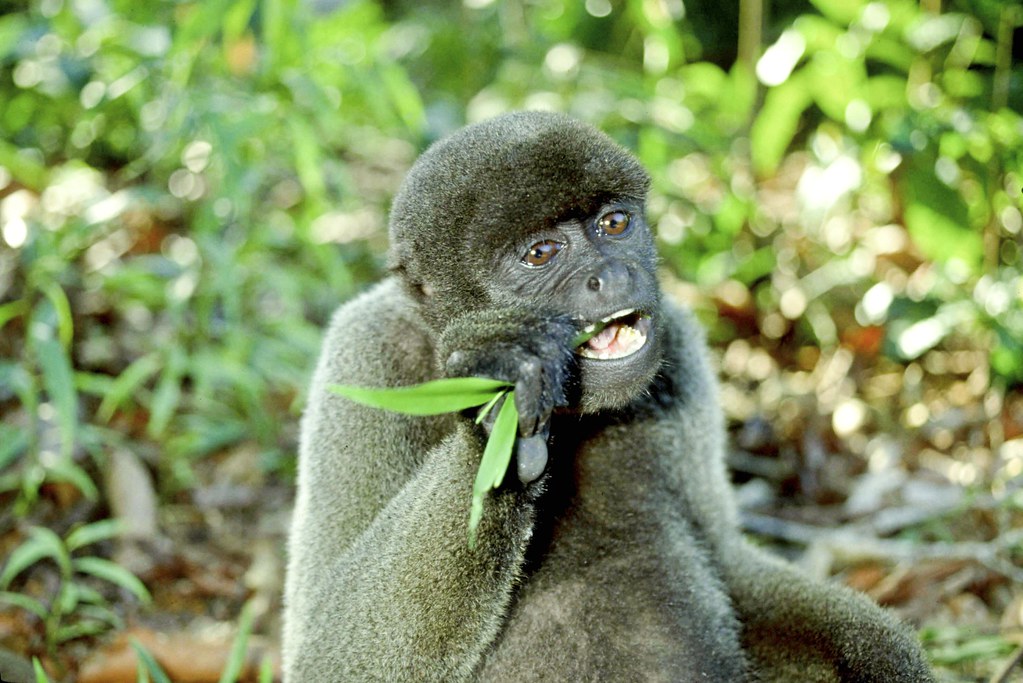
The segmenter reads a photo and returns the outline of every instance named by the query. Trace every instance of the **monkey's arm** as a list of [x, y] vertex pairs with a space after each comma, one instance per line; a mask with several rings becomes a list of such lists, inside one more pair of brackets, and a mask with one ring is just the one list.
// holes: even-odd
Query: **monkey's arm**
[[671, 452], [683, 454], [672, 471], [687, 507], [703, 536], [708, 540], [741, 623], [744, 646], [750, 650], [764, 683], [798, 681], [924, 682], [933, 680], [921, 651], [912, 634], [894, 618], [863, 595], [842, 586], [812, 580], [787, 563], [751, 545], [742, 537], [728, 476], [724, 466], [724, 430], [717, 389], [699, 329], [686, 314], [669, 309], [667, 364], [670, 405], [663, 418], [672, 422], [678, 440]]
[[864, 595], [844, 586], [812, 580], [793, 567], [745, 541], [738, 538], [723, 559], [728, 589], [743, 626], [743, 639], [766, 683], [799, 680], [808, 682], [841, 680], [853, 683], [925, 683], [934, 680], [924, 656], [911, 631]]
[[302, 431], [298, 494], [289, 551], [284, 648], [285, 675], [291, 683], [327, 681], [460, 681], [468, 679], [480, 655], [499, 629], [532, 527], [534, 487], [509, 486], [492, 492], [487, 498], [475, 550], [467, 547], [467, 526], [473, 484], [485, 437], [469, 416], [409, 417], [357, 405], [325, 390], [331, 382], [373, 386], [400, 386], [438, 378], [436, 359], [462, 349], [465, 362], [474, 360], [480, 374], [500, 373], [502, 361], [484, 359], [515, 356], [507, 321], [467, 320], [445, 337], [450, 343], [438, 354], [432, 335], [415, 313], [415, 305], [393, 283], [385, 283], [342, 308], [332, 323], [314, 379]]

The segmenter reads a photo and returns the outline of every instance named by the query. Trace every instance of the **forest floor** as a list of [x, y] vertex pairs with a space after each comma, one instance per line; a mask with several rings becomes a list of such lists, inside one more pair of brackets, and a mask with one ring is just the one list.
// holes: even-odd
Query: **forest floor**
[[[1023, 395], [988, 387], [985, 354], [974, 348], [936, 352], [905, 368], [878, 355], [876, 340], [864, 339], [826, 355], [810, 347], [786, 354], [739, 339], [717, 348], [732, 445], [730, 460], [747, 529], [810, 572], [860, 589], [918, 628], [943, 681], [1019, 681], [1023, 670], [1009, 667], [1023, 649], [1023, 567], [1020, 562], [1023, 443]], [[52, 672], [75, 672], [80, 683], [136, 681], [133, 640], [146, 646], [176, 681], [217, 681], [229, 656], [241, 607], [249, 602], [253, 620], [247, 680], [253, 680], [265, 654], [277, 662], [285, 543], [293, 492], [291, 484], [261, 469], [257, 447], [242, 444], [196, 464], [194, 487], [153, 509], [141, 504], [135, 515], [157, 514], [156, 534], [111, 546], [112, 557], [137, 573], [151, 590], [154, 603], [143, 608], [124, 591], [117, 597], [127, 628], [111, 636], [71, 640], [49, 664]], [[0, 640], [13, 651], [37, 651], [41, 626], [23, 611], [0, 612]], [[70, 487], [46, 486], [43, 503], [74, 519], [76, 505], [86, 517], [89, 507]], [[25, 591], [37, 592], [56, 582], [56, 568], [41, 562], [31, 571]], [[152, 488], [144, 473], [121, 485], [137, 489]], [[677, 296], [696, 296], [676, 288]]]

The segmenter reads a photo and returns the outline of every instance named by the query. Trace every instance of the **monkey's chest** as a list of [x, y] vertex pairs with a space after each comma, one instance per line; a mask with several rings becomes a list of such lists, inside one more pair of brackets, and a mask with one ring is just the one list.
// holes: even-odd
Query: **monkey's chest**
[[480, 681], [742, 681], [742, 656], [730, 602], [717, 588], [718, 583], [702, 559], [673, 557], [670, 548], [642, 548], [625, 544], [610, 552], [591, 547], [554, 550], [521, 585], [504, 624], [481, 671]]

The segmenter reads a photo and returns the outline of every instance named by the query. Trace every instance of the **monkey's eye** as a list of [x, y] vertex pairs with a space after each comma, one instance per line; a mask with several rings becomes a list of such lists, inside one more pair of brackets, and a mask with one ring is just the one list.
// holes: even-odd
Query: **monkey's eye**
[[623, 211], [614, 211], [603, 215], [597, 222], [597, 227], [600, 232], [607, 235], [616, 236], [624, 234], [628, 228], [630, 223], [630, 218], [629, 214]]
[[522, 262], [529, 266], [536, 267], [545, 265], [563, 248], [563, 244], [548, 239], [547, 241], [539, 242], [531, 246], [527, 252], [523, 257]]

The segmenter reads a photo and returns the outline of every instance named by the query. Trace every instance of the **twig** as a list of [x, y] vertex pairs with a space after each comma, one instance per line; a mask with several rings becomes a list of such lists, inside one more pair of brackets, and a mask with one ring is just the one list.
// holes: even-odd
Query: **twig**
[[744, 514], [743, 525], [747, 531], [804, 545], [812, 545], [825, 550], [835, 559], [846, 564], [873, 560], [891, 562], [916, 562], [933, 559], [974, 561], [1016, 582], [1023, 583], [1023, 568], [1019, 568], [1005, 557], [1006, 552], [1023, 543], [1023, 528], [1001, 533], [998, 538], [988, 542], [926, 543], [878, 538], [858, 524], [842, 528], [823, 528], [761, 515]]
[[1008, 683], [1010, 674], [1015, 667], [1023, 661], [1023, 644], [1016, 649], [1014, 653], [1002, 666], [994, 676], [990, 679], [990, 683]]

